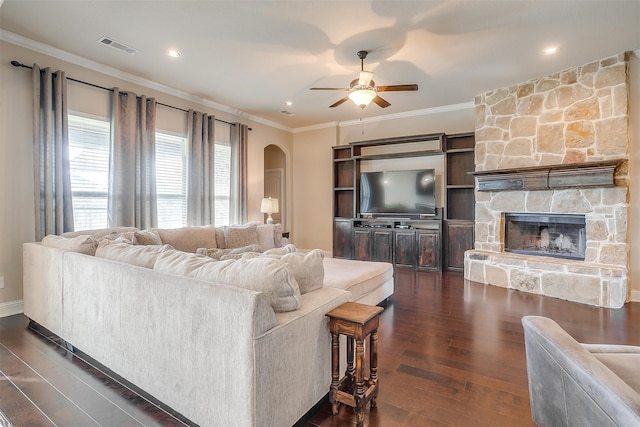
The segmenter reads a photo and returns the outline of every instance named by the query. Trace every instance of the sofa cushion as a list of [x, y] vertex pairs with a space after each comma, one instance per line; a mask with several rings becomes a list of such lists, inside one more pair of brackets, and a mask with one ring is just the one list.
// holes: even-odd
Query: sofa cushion
[[297, 251], [296, 247], [292, 244], [288, 244], [283, 247], [276, 247], [272, 249], [270, 249], [264, 252], [265, 255], [284, 255], [290, 253], [297, 252]]
[[260, 245], [250, 245], [236, 248], [223, 249], [219, 248], [198, 248], [196, 252], [198, 254], [204, 255], [214, 259], [220, 260], [225, 257], [236, 259], [241, 258], [242, 254], [249, 253], [260, 253]]
[[594, 357], [601, 362], [617, 375], [636, 392], [640, 394], [640, 373], [638, 369], [640, 366], [640, 354], [636, 353], [593, 353]]
[[158, 232], [155, 230], [141, 230], [134, 232], [135, 243], [139, 245], [162, 245], [163, 243]]
[[169, 245], [164, 245], [160, 246], [156, 245], [145, 246], [141, 245], [132, 245], [127, 243], [103, 241], [99, 245], [94, 256], [102, 258], [152, 269], [158, 256], [165, 251], [174, 249]]
[[274, 248], [278, 248], [282, 246], [282, 225], [278, 223], [279, 224], [259, 224], [256, 229], [258, 238], [258, 243], [261, 248], [261, 252], [263, 252]]
[[65, 237], [54, 235], [48, 235], [43, 238], [42, 243], [44, 246], [55, 247], [61, 249], [77, 252], [89, 255], [94, 255], [98, 246], [98, 241], [95, 237], [88, 235], [78, 235], [74, 237]]
[[324, 286], [338, 288], [350, 291], [353, 295], [353, 299], [356, 300], [372, 291], [393, 278], [393, 269], [391, 264], [382, 262], [375, 262], [350, 260], [334, 258], [324, 258], [323, 262], [324, 266]]
[[154, 270], [162, 273], [185, 276], [189, 276], [193, 271], [208, 262], [212, 261], [212, 259], [204, 255], [174, 250], [168, 250], [160, 254], [157, 258], [153, 267]]
[[[223, 227], [225, 239], [225, 248], [229, 249], [253, 245], [258, 245], [257, 223], [249, 223], [250, 224], [228, 226]], [[199, 246], [202, 247], [212, 247], [210, 246]]]
[[110, 228], [88, 230], [69, 232], [64, 233], [60, 236], [65, 237], [76, 237], [80, 235], [89, 235], [99, 239], [108, 236], [112, 236], [114, 240], [118, 235], [122, 235], [128, 233], [132, 233], [139, 230], [135, 227], [112, 227]]
[[163, 244], [168, 244], [179, 250], [187, 252], [195, 253], [198, 248], [217, 248], [215, 231], [215, 227], [211, 226], [192, 226], [173, 229], [154, 229], [158, 232]]
[[307, 293], [322, 287], [324, 278], [324, 269], [323, 262], [324, 254], [322, 250], [318, 249], [314, 249], [307, 253], [297, 252], [288, 253], [284, 255], [264, 255], [264, 256], [276, 258], [283, 262], [294, 276], [300, 289], [301, 294]]
[[284, 263], [277, 259], [265, 257], [260, 258], [217, 261], [211, 260], [193, 271], [190, 276], [200, 279], [239, 287], [265, 293], [274, 312], [283, 312], [297, 310], [300, 306], [300, 300], [301, 296], [299, 287], [294, 277]]

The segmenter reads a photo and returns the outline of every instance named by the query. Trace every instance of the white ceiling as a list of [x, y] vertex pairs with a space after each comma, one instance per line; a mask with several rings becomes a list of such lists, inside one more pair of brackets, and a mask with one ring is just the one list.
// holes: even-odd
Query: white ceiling
[[[541, 76], [629, 50], [640, 50], [640, 1], [527, 1], [523, 0], [477, 1], [319, 1], [313, 0], [269, 1], [134, 1], [6, 0], [0, 3], [0, 29], [26, 38], [57, 49], [214, 102], [291, 129], [327, 123], [399, 113], [471, 102], [479, 93]], [[310, 91], [309, 87], [346, 87], [359, 71], [358, 49], [371, 51], [364, 66], [373, 72], [376, 85], [418, 83], [419, 91], [380, 94], [393, 105], [383, 110], [373, 103], [362, 112], [351, 101], [334, 108], [327, 108], [346, 93], [330, 91]], [[141, 51], [132, 56], [95, 42], [104, 35]], [[544, 56], [542, 49], [556, 44], [561, 50], [554, 56]], [[169, 48], [180, 49], [182, 57], [174, 60], [163, 53]], [[31, 58], [13, 58], [29, 64]], [[293, 116], [282, 115], [281, 110], [293, 112]]]

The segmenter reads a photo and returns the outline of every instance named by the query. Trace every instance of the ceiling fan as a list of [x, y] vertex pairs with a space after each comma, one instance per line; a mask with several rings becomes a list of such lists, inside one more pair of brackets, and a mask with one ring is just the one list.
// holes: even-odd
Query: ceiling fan
[[310, 88], [310, 90], [328, 90], [349, 91], [348, 95], [331, 105], [330, 108], [336, 107], [350, 99], [357, 105], [363, 109], [372, 101], [383, 109], [391, 105], [391, 104], [379, 96], [377, 92], [400, 91], [418, 91], [418, 84], [391, 85], [385, 86], [376, 86], [372, 78], [374, 73], [364, 70], [364, 59], [367, 57], [368, 51], [362, 50], [357, 52], [357, 56], [361, 61], [361, 69], [359, 78], [355, 79], [350, 82], [349, 88]]

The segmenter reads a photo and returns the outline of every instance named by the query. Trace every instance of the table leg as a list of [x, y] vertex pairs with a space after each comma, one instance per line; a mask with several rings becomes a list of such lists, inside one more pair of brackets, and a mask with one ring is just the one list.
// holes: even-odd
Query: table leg
[[373, 330], [370, 336], [370, 372], [371, 370], [370, 379], [370, 384], [374, 386], [375, 390], [373, 395], [371, 399], [371, 408], [376, 407], [376, 400], [378, 393], [378, 376], [377, 372], [378, 354], [377, 355], [378, 337], [377, 330]]
[[345, 390], [353, 394], [354, 374], [354, 338], [348, 336], [346, 337], [347, 347], [347, 353], [346, 357], [347, 361], [347, 366], [345, 374], [347, 378], [345, 386]]
[[339, 334], [335, 333], [332, 333], [332, 381], [330, 389], [329, 399], [331, 403], [332, 407], [332, 414], [337, 416], [339, 409], [339, 403], [336, 399], [337, 394], [338, 390], [339, 380]]
[[362, 426], [364, 421], [364, 415], [366, 402], [365, 401], [364, 366], [364, 343], [362, 339], [356, 339], [355, 372], [355, 404], [356, 402], [355, 410], [357, 417], [357, 426]]

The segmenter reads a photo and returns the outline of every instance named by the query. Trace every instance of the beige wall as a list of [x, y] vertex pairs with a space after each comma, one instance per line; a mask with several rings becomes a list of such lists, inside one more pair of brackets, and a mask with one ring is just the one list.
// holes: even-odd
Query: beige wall
[[[0, 290], [0, 313], [6, 310], [6, 303], [19, 302], [22, 298], [22, 242], [34, 241], [34, 216], [32, 166], [32, 137], [31, 70], [15, 68], [9, 64], [12, 59], [29, 65], [35, 62], [41, 66], [64, 70], [68, 76], [106, 87], [118, 86], [122, 90], [127, 90], [153, 97], [160, 102], [185, 109], [191, 108], [208, 113], [229, 122], [244, 122], [253, 129], [249, 135], [248, 164], [248, 220], [262, 221], [262, 216], [259, 212], [259, 203], [263, 196], [264, 156], [264, 147], [271, 144], [277, 145], [285, 152], [288, 170], [292, 160], [293, 137], [291, 133], [224, 112], [218, 111], [204, 105], [132, 83], [17, 46], [2, 42], [0, 46], [0, 276], [4, 277], [5, 287]], [[108, 98], [105, 91], [69, 82], [69, 108], [105, 117], [108, 105]], [[157, 121], [160, 129], [181, 133], [186, 127], [186, 116], [182, 113], [159, 106]]]
[[[326, 251], [332, 251], [332, 188], [333, 184], [332, 169], [332, 146], [345, 145], [350, 142], [391, 137], [444, 132], [449, 134], [474, 131], [474, 106], [469, 104], [452, 111], [439, 112], [438, 110], [428, 111], [418, 116], [379, 121], [364, 121], [364, 126], [359, 123], [298, 132], [294, 133], [294, 206], [293, 217], [295, 221], [292, 236], [295, 244], [302, 248], [320, 248]], [[422, 167], [435, 167], [429, 163]], [[396, 163], [394, 167], [403, 168]]]

